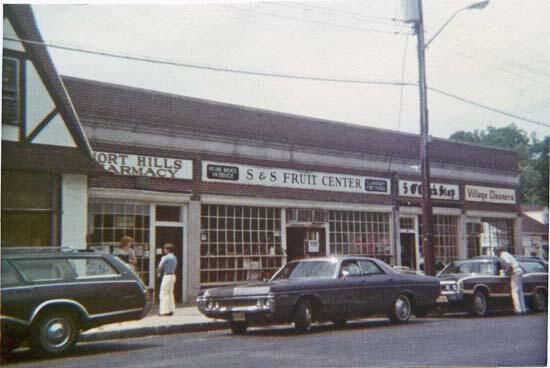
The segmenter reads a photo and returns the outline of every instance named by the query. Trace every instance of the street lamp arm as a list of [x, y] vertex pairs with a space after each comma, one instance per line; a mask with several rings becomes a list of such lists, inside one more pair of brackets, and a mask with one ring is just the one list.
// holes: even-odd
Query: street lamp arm
[[456, 15], [465, 10], [477, 9], [481, 9], [485, 8], [488, 4], [490, 0], [485, 0], [470, 5], [466, 7], [459, 9], [453, 13], [453, 14], [439, 29], [429, 40], [425, 43], [424, 48], [427, 48], [429, 45], [443, 30], [454, 18]]
[[463, 8], [458, 10], [439, 28], [439, 30], [425, 43], [424, 47], [427, 48], [428, 48], [429, 44], [436, 38], [451, 21], [461, 12], [467, 9], [468, 8]]

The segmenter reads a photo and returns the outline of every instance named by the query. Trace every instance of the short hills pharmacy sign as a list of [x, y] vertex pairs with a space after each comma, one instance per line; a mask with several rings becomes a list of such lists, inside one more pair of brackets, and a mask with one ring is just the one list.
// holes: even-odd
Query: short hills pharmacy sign
[[202, 161], [202, 180], [206, 182], [231, 182], [237, 184], [259, 185], [262, 186], [288, 188], [318, 190], [357, 193], [382, 194], [386, 195], [390, 194], [390, 179], [341, 174], [263, 167], [236, 164]]
[[193, 171], [192, 160], [187, 160], [171, 158], [120, 153], [104, 152], [94, 152], [94, 158], [98, 163], [102, 165], [105, 170], [118, 175], [133, 176], [140, 176], [164, 178], [179, 179], [192, 179]]

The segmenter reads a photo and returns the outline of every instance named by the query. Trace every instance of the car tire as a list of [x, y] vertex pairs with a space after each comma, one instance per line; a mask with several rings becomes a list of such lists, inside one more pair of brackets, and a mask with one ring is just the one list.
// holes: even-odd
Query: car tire
[[409, 296], [404, 294], [400, 294], [395, 300], [389, 313], [390, 320], [394, 323], [405, 323], [409, 321], [411, 315], [412, 309], [412, 304]]
[[532, 297], [531, 304], [531, 309], [537, 312], [542, 312], [547, 310], [547, 297], [545, 292], [541, 289], [536, 289]]
[[30, 345], [33, 352], [39, 355], [56, 355], [61, 354], [67, 351], [76, 343], [78, 332], [74, 314], [70, 312], [58, 311], [46, 312], [38, 316], [31, 326], [31, 336]]
[[331, 321], [334, 326], [339, 329], [344, 328], [346, 326], [347, 320], [345, 319], [335, 319]]
[[248, 327], [248, 324], [245, 322], [240, 322], [230, 321], [229, 324], [231, 330], [233, 334], [237, 335], [241, 335], [245, 333]]
[[311, 329], [313, 312], [312, 309], [311, 304], [309, 300], [302, 300], [297, 304], [294, 315], [294, 326], [297, 331], [301, 333], [307, 332]]
[[472, 314], [479, 317], [485, 317], [488, 313], [488, 299], [486, 293], [480, 290], [476, 290], [472, 297], [470, 309]]

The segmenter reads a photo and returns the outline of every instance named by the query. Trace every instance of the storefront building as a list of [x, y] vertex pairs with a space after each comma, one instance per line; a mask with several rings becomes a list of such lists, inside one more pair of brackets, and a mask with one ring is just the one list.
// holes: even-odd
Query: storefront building
[[4, 5], [3, 29], [2, 138], [2, 186], [1, 191], [2, 247], [15, 246], [64, 246], [86, 249], [87, 175], [96, 165], [92, 157], [92, 151], [68, 96], [45, 47], [41, 45], [42, 40], [29, 5]]
[[[123, 235], [133, 236], [139, 260], [138, 273], [153, 287], [157, 281], [154, 271], [160, 259], [162, 245], [167, 242], [175, 243], [180, 266], [178, 273], [178, 300], [190, 302], [201, 288], [267, 278], [286, 261], [312, 256], [358, 254], [379, 258], [391, 264], [421, 269], [423, 262], [420, 200], [422, 191], [418, 169], [418, 136], [231, 105], [93, 81], [64, 77], [64, 81], [93, 148], [95, 159], [105, 170], [90, 176], [88, 194], [88, 246], [105, 249], [115, 246]], [[434, 139], [431, 148], [432, 195], [434, 208], [434, 239], [436, 259], [444, 264], [455, 259], [490, 253], [497, 244], [517, 253], [520, 246], [518, 199], [519, 178], [517, 156], [510, 151]]]

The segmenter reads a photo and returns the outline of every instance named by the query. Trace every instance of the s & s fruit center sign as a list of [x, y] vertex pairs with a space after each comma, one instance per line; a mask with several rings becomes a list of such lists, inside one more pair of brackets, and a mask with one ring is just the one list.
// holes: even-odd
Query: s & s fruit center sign
[[202, 180], [206, 182], [224, 182], [236, 184], [261, 185], [260, 186], [315, 190], [332, 191], [354, 193], [364, 193], [384, 195], [390, 195], [390, 180], [385, 178], [370, 177], [345, 174], [319, 172], [277, 168], [262, 167], [256, 166], [237, 164], [203, 161], [202, 166]]

